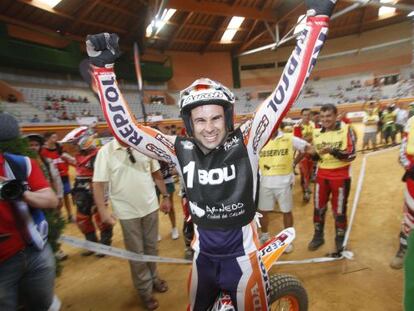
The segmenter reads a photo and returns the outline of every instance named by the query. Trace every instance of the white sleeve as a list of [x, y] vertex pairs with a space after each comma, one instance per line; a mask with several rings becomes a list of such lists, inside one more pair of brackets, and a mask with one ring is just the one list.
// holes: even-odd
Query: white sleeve
[[298, 151], [302, 153], [305, 152], [306, 147], [310, 145], [308, 142], [300, 138], [293, 136], [293, 148]]
[[109, 182], [109, 176], [108, 157], [108, 149], [111, 143], [109, 143], [100, 149], [96, 156], [94, 164], [93, 182]]

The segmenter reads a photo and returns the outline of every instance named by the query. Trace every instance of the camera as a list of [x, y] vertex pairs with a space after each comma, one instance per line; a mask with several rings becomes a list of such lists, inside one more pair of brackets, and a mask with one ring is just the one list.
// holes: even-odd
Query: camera
[[26, 189], [24, 185], [21, 181], [17, 180], [8, 180], [6, 181], [0, 182], [0, 200], [10, 201], [20, 199]]

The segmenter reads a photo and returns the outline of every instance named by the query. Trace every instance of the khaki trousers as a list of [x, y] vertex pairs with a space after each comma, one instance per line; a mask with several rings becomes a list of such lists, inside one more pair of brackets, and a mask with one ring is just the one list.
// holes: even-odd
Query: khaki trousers
[[[124, 239], [124, 243], [127, 250], [140, 254], [151, 255], [157, 256], [158, 254], [157, 244], [158, 230], [158, 210], [157, 210], [141, 218], [137, 218], [125, 220], [120, 220]], [[152, 263], [129, 261], [133, 283], [139, 294], [144, 300], [152, 295], [154, 280], [155, 282], [158, 278], [156, 267], [156, 263]]]

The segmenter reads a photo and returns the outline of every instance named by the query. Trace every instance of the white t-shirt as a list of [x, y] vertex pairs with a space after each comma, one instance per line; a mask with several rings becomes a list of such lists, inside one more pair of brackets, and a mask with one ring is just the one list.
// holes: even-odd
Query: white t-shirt
[[132, 154], [135, 159], [136, 163], [132, 163], [126, 147], [122, 147], [115, 139], [101, 147], [95, 160], [93, 182], [109, 182], [109, 195], [114, 213], [118, 218], [123, 220], [143, 217], [158, 209], [158, 203], [152, 173], [160, 169], [158, 161], [151, 159], [143, 154], [131, 149]]
[[369, 116], [366, 114], [363, 118], [363, 120], [362, 121], [365, 126], [364, 129], [364, 133], [376, 133], [378, 125], [379, 117], [380, 116], [376, 115]]
[[407, 123], [408, 117], [408, 111], [404, 109], [399, 108], [396, 113], [396, 124], [405, 125]]
[[[284, 188], [293, 184], [294, 182], [294, 175], [292, 172], [291, 174], [283, 175], [265, 176], [261, 176], [260, 183], [263, 186], [269, 188]], [[300, 152], [304, 152], [306, 147], [310, 145], [309, 143], [304, 140], [294, 136], [292, 138], [293, 149]], [[276, 138], [283, 137], [283, 132], [279, 131]]]

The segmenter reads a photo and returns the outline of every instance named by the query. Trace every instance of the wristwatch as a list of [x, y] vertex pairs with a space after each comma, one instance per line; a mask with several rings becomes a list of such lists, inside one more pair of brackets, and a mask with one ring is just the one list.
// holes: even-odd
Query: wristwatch
[[170, 198], [170, 194], [162, 194], [162, 198], [165, 199], [166, 198]]

